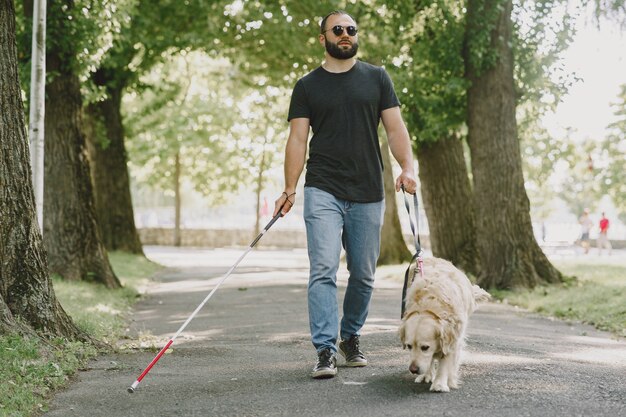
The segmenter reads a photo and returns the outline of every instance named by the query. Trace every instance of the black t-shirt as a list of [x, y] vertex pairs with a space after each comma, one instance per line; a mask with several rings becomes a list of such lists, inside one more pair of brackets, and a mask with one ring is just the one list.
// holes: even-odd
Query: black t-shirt
[[383, 166], [377, 130], [382, 111], [400, 105], [391, 80], [383, 68], [358, 61], [349, 71], [341, 73], [331, 73], [319, 67], [297, 81], [293, 91], [289, 111], [288, 120], [296, 118], [309, 118], [313, 134], [309, 146], [309, 156], [305, 181], [305, 186], [313, 186], [328, 192], [339, 198], [355, 202], [370, 202], [381, 201], [384, 197], [382, 172]]

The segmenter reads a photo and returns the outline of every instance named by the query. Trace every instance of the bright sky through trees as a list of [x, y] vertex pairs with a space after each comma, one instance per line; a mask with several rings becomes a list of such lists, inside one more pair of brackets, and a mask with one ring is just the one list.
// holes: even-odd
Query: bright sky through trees
[[571, 46], [564, 54], [565, 67], [566, 71], [573, 71], [581, 80], [571, 87], [568, 94], [559, 105], [555, 114], [547, 116], [544, 120], [546, 126], [556, 137], [564, 137], [566, 128], [571, 127], [575, 129], [572, 133], [573, 137], [580, 141], [585, 139], [602, 140], [606, 135], [605, 128], [615, 120], [614, 114], [615, 110], [610, 104], [617, 102], [621, 84], [626, 84], [626, 33], [622, 32], [614, 22], [600, 21], [600, 28], [588, 19], [580, 18], [577, 23], [578, 31]]

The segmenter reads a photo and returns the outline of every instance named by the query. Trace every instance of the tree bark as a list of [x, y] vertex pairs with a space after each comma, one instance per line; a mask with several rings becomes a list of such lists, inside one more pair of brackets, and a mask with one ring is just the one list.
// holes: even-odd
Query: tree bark
[[0, 101], [2, 108], [2, 122], [0, 126], [0, 198], [0, 284], [0, 334], [25, 331], [30, 327], [45, 336], [60, 336], [72, 339], [86, 339], [85, 335], [79, 331], [57, 301], [48, 273], [46, 255], [36, 217], [29, 152], [17, 65], [15, 30], [15, 12], [13, 0], [0, 0]]
[[107, 96], [104, 100], [89, 104], [86, 109], [87, 141], [89, 153], [91, 173], [94, 188], [95, 204], [99, 229], [102, 241], [107, 249], [112, 251], [116, 250], [143, 255], [142, 245], [135, 225], [127, 163], [127, 156], [124, 144], [124, 131], [120, 107], [122, 94], [122, 88], [107, 88]]
[[472, 192], [463, 150], [463, 143], [458, 138], [445, 138], [433, 143], [424, 144], [417, 151], [422, 196], [430, 230], [430, 242], [433, 255], [450, 261], [459, 268], [475, 276], [479, 274], [479, 260], [476, 245], [476, 231], [474, 215], [472, 204]]
[[[468, 91], [468, 142], [470, 146], [474, 187], [474, 204], [477, 222], [477, 243], [481, 264], [480, 285], [487, 288], [508, 289], [518, 287], [531, 288], [542, 283], [554, 283], [562, 281], [561, 273], [553, 267], [538, 245], [533, 234], [528, 198], [524, 186], [520, 147], [517, 134], [513, 66], [511, 0], [470, 0], [467, 7], [465, 45], [466, 76], [471, 85]], [[493, 64], [480, 66], [478, 56], [484, 56], [485, 47], [489, 47], [489, 53], [496, 50], [497, 56]], [[479, 45], [479, 39], [487, 33], [490, 45]]]
[[[47, 67], [54, 77], [47, 87], [45, 125], [46, 134], [44, 163], [45, 167], [44, 210], [44, 242], [49, 258], [49, 268], [51, 273], [55, 273], [68, 280], [83, 280], [101, 283], [110, 288], [118, 288], [122, 286], [109, 263], [107, 251], [101, 241], [96, 219], [93, 191], [84, 135], [81, 124], [82, 100], [78, 77], [68, 63], [68, 52], [60, 48], [56, 42], [48, 51], [47, 60]], [[58, 33], [69, 33], [68, 22], [63, 13], [56, 9], [53, 13], [47, 12], [51, 18], [47, 24]], [[60, 8], [61, 4], [48, 4], [48, 8]]]
[[377, 265], [384, 265], [399, 264], [411, 260], [412, 256], [404, 240], [399, 218], [396, 201], [395, 180], [393, 176], [392, 164], [387, 141], [384, 138], [381, 151], [383, 157], [384, 171], [385, 207], [384, 220], [381, 237], [381, 250]]

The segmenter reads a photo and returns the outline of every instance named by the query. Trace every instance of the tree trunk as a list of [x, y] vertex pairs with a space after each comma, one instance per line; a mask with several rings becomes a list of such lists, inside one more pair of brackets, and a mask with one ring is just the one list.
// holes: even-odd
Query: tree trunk
[[[477, 222], [477, 243], [481, 264], [480, 285], [487, 288], [508, 289], [518, 287], [531, 288], [541, 283], [555, 283], [562, 280], [561, 274], [550, 263], [535, 240], [530, 217], [529, 202], [524, 185], [520, 149], [517, 133], [513, 67], [511, 10], [513, 1], [481, 0], [470, 0], [467, 7], [465, 45], [466, 76], [471, 86], [468, 91], [468, 141], [470, 146], [474, 187], [474, 204]], [[497, 57], [492, 64], [480, 64], [478, 56], [487, 56], [486, 47], [488, 53], [496, 52]], [[486, 32], [491, 45], [479, 45]]]
[[94, 188], [95, 203], [99, 229], [102, 241], [108, 250], [118, 250], [143, 255], [142, 245], [135, 224], [130, 188], [130, 183], [127, 165], [127, 156], [124, 144], [124, 132], [120, 108], [121, 104], [122, 88], [115, 89], [107, 88], [107, 97], [103, 100], [89, 105], [86, 110], [87, 139], [90, 161], [91, 174]]
[[16, 323], [11, 312], [9, 308], [6, 304], [3, 298], [5, 296], [0, 294], [0, 335], [17, 334], [27, 333], [29, 329], [21, 323]]
[[383, 163], [385, 168], [383, 173], [384, 177], [385, 201], [386, 205], [385, 209], [384, 220], [381, 237], [381, 252], [377, 264], [382, 265], [400, 264], [411, 260], [412, 256], [404, 240], [400, 223], [396, 201], [395, 180], [393, 176], [392, 164], [387, 141], [383, 138], [382, 150]]
[[472, 206], [472, 192], [461, 140], [454, 138], [446, 138], [433, 143], [422, 145], [417, 153], [422, 196], [430, 230], [430, 244], [434, 256], [446, 259], [468, 273], [478, 276], [479, 266], [478, 253], [476, 247], [476, 232], [474, 214]]
[[[45, 124], [46, 138], [45, 142], [44, 241], [49, 257], [49, 268], [51, 273], [55, 273], [68, 280], [84, 280], [102, 283], [110, 288], [120, 288], [121, 284], [111, 268], [106, 250], [100, 239], [97, 223], [92, 185], [84, 135], [81, 124], [82, 100], [79, 81], [67, 61], [67, 52], [60, 49], [57, 43], [52, 45], [56, 45], [48, 51], [47, 67], [54, 76], [47, 88]], [[62, 13], [56, 10], [55, 17], [49, 20], [49, 27], [56, 27], [57, 33], [68, 32]], [[52, 6], [49, 2], [48, 7], [61, 7], [60, 3]]]
[[67, 337], [71, 339], [85, 339], [85, 335], [79, 331], [57, 301], [48, 273], [46, 255], [36, 217], [30, 162], [30, 157], [24, 117], [24, 112], [18, 75], [15, 30], [15, 12], [13, 0], [0, 0], [0, 102], [2, 106], [2, 122], [0, 128], [0, 201], [0, 334], [23, 331], [31, 327], [41, 335]]

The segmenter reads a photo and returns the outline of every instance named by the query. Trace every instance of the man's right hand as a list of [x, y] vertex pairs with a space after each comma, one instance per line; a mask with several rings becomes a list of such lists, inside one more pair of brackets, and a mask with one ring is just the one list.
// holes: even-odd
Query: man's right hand
[[275, 202], [275, 208], [272, 216], [276, 216], [280, 210], [283, 216], [287, 214], [291, 209], [295, 203], [296, 193], [294, 192], [291, 193], [283, 192], [280, 196]]

